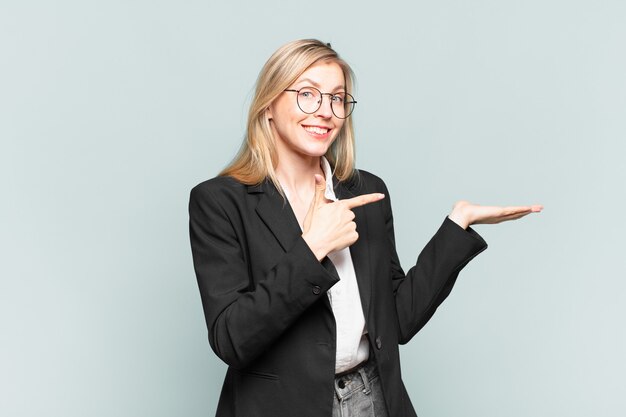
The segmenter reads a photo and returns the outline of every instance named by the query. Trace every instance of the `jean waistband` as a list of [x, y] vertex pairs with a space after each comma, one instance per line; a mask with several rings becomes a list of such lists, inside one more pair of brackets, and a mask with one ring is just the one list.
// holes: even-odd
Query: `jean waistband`
[[373, 357], [370, 357], [370, 359], [353, 369], [341, 374], [336, 375], [334, 383], [336, 395], [340, 399], [348, 397], [354, 392], [358, 390], [370, 391], [370, 382], [379, 376], [376, 363]]

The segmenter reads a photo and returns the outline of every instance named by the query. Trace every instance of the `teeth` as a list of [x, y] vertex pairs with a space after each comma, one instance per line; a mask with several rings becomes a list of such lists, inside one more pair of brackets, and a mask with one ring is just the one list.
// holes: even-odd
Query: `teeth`
[[309, 132], [317, 134], [326, 134], [329, 130], [330, 129], [311, 126], [305, 126], [304, 129], [308, 132]]

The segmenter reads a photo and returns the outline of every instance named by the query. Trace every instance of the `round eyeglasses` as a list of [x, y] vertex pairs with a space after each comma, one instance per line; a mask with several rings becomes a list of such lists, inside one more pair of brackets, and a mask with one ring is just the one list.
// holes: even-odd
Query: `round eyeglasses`
[[345, 92], [331, 93], [323, 93], [318, 89], [314, 87], [305, 87], [298, 90], [291, 89], [287, 89], [283, 91], [297, 93], [297, 104], [301, 111], [307, 114], [315, 113], [321, 107], [324, 95], [329, 96], [332, 112], [337, 118], [344, 119], [350, 116], [354, 109], [356, 102], [351, 94]]

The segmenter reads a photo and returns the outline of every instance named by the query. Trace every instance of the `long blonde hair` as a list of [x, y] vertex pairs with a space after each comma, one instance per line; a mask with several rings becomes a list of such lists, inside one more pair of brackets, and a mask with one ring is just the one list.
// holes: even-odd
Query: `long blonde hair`
[[[219, 175], [233, 177], [242, 183], [250, 185], [259, 184], [269, 178], [282, 194], [282, 189], [276, 176], [275, 170], [278, 160], [276, 149], [276, 140], [265, 111], [283, 91], [296, 81], [298, 77], [312, 65], [322, 61], [334, 62], [340, 66], [344, 74], [346, 91], [352, 93], [354, 74], [349, 65], [327, 44], [314, 39], [292, 41], [278, 49], [265, 64], [258, 77], [254, 96], [248, 114], [246, 137], [236, 157]], [[335, 176], [341, 181], [349, 179], [355, 170], [354, 132], [351, 117], [348, 117], [337, 137], [325, 155], [333, 168]]]

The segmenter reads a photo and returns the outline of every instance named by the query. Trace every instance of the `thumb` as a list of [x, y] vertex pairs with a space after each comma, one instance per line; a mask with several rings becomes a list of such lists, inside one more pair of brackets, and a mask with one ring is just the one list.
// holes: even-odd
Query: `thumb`
[[306, 232], [310, 227], [311, 221], [314, 214], [317, 208], [321, 205], [325, 198], [325, 182], [324, 177], [318, 174], [315, 174], [315, 192], [309, 208], [304, 220], [303, 225], [303, 231]]
[[314, 204], [314, 209], [320, 206], [323, 201], [324, 203], [325, 197], [325, 192], [326, 186], [324, 177], [318, 174], [315, 174], [315, 192], [314, 197], [312, 203], [312, 207]]

